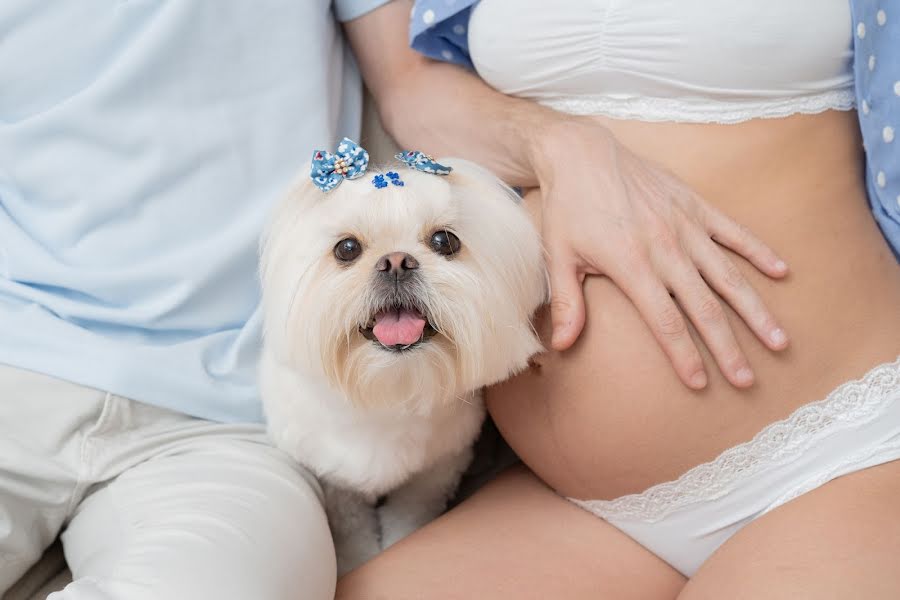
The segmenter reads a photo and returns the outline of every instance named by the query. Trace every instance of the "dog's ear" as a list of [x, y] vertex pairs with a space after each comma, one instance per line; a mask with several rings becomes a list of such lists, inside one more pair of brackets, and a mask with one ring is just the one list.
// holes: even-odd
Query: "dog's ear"
[[259, 242], [259, 254], [261, 259], [260, 270], [261, 278], [265, 281], [272, 265], [280, 254], [290, 249], [289, 243], [292, 238], [290, 231], [316, 204], [323, 201], [328, 194], [316, 187], [310, 177], [310, 169], [311, 163], [306, 162], [283, 194], [276, 201], [270, 213]]
[[310, 208], [323, 201], [329, 196], [329, 192], [324, 192], [315, 185], [310, 175], [311, 163], [307, 162], [301, 168], [299, 172], [291, 183], [281, 200], [282, 208], [291, 207], [295, 207], [299, 209], [305, 209]]
[[280, 237], [279, 233], [293, 226], [295, 222], [320, 203], [328, 200], [329, 196], [334, 194], [335, 190], [324, 192], [314, 184], [310, 176], [311, 162], [306, 162], [299, 171], [283, 193], [276, 201], [271, 212], [261, 240], [261, 252], [263, 251], [268, 239], [274, 237]]

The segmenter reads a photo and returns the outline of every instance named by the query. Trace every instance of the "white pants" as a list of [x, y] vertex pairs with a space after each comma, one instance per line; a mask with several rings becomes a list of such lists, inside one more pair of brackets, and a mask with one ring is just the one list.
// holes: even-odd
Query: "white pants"
[[261, 425], [228, 425], [199, 420], [37, 374], [0, 366], [0, 597], [20, 577], [62, 530], [63, 547], [75, 580], [65, 590], [51, 595], [51, 600], [314, 600], [334, 598], [335, 558], [319, 486], [309, 474], [268, 443]]

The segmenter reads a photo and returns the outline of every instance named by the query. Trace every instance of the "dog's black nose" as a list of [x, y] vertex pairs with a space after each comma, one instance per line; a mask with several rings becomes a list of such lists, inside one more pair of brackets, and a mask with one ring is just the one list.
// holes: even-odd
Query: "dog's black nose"
[[397, 252], [393, 252], [380, 258], [376, 264], [376, 268], [382, 275], [401, 280], [409, 276], [411, 272], [419, 267], [419, 263], [414, 257], [407, 253]]

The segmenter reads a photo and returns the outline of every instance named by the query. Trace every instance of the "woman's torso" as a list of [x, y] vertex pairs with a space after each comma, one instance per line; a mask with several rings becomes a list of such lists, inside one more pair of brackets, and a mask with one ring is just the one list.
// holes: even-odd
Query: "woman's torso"
[[[505, 437], [538, 474], [565, 495], [586, 498], [612, 498], [676, 478], [686, 470], [749, 438], [769, 423], [785, 417], [799, 406], [822, 398], [844, 381], [861, 376], [878, 363], [894, 360], [900, 352], [900, 269], [873, 221], [865, 198], [861, 144], [855, 112], [833, 110], [817, 114], [748, 120], [737, 124], [653, 122], [598, 116], [622, 142], [638, 154], [669, 169], [706, 198], [766, 241], [786, 259], [792, 270], [786, 282], [770, 282], [741, 259], [731, 256], [792, 336], [792, 347], [780, 355], [766, 351], [732, 312], [729, 317], [758, 377], [752, 390], [735, 390], [720, 376], [706, 353], [710, 384], [701, 394], [687, 390], [677, 378], [647, 327], [623, 294], [605, 278], [590, 278], [585, 285], [589, 321], [581, 341], [567, 354], [549, 353], [538, 359], [538, 367], [488, 393], [489, 406]], [[775, 56], [771, 49], [744, 45], [724, 53], [728, 61], [762, 61], [762, 56]], [[672, 64], [672, 72], [687, 72], [690, 65]], [[749, 15], [744, 28], [763, 27]], [[506, 0], [487, 0], [482, 7], [507, 4]], [[668, 2], [626, 3], [670, 7]], [[849, 15], [845, 16], [846, 40], [849, 44]], [[542, 318], [538, 323], [545, 334], [549, 324]], [[797, 63], [781, 69], [804, 71]], [[624, 3], [594, 2], [589, 5], [619, 5]], [[728, 14], [737, 4], [730, 4], [721, 11]], [[722, 69], [714, 55], [707, 59]], [[779, 56], [790, 64], [791, 54]]]

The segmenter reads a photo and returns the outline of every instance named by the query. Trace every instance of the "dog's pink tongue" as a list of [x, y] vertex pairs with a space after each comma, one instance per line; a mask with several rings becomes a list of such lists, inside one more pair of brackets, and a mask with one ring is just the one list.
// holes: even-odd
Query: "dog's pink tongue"
[[426, 322], [422, 315], [415, 311], [406, 309], [396, 310], [379, 312], [375, 317], [375, 325], [373, 329], [373, 333], [380, 343], [386, 346], [404, 345], [403, 346], [414, 344], [422, 337]]

